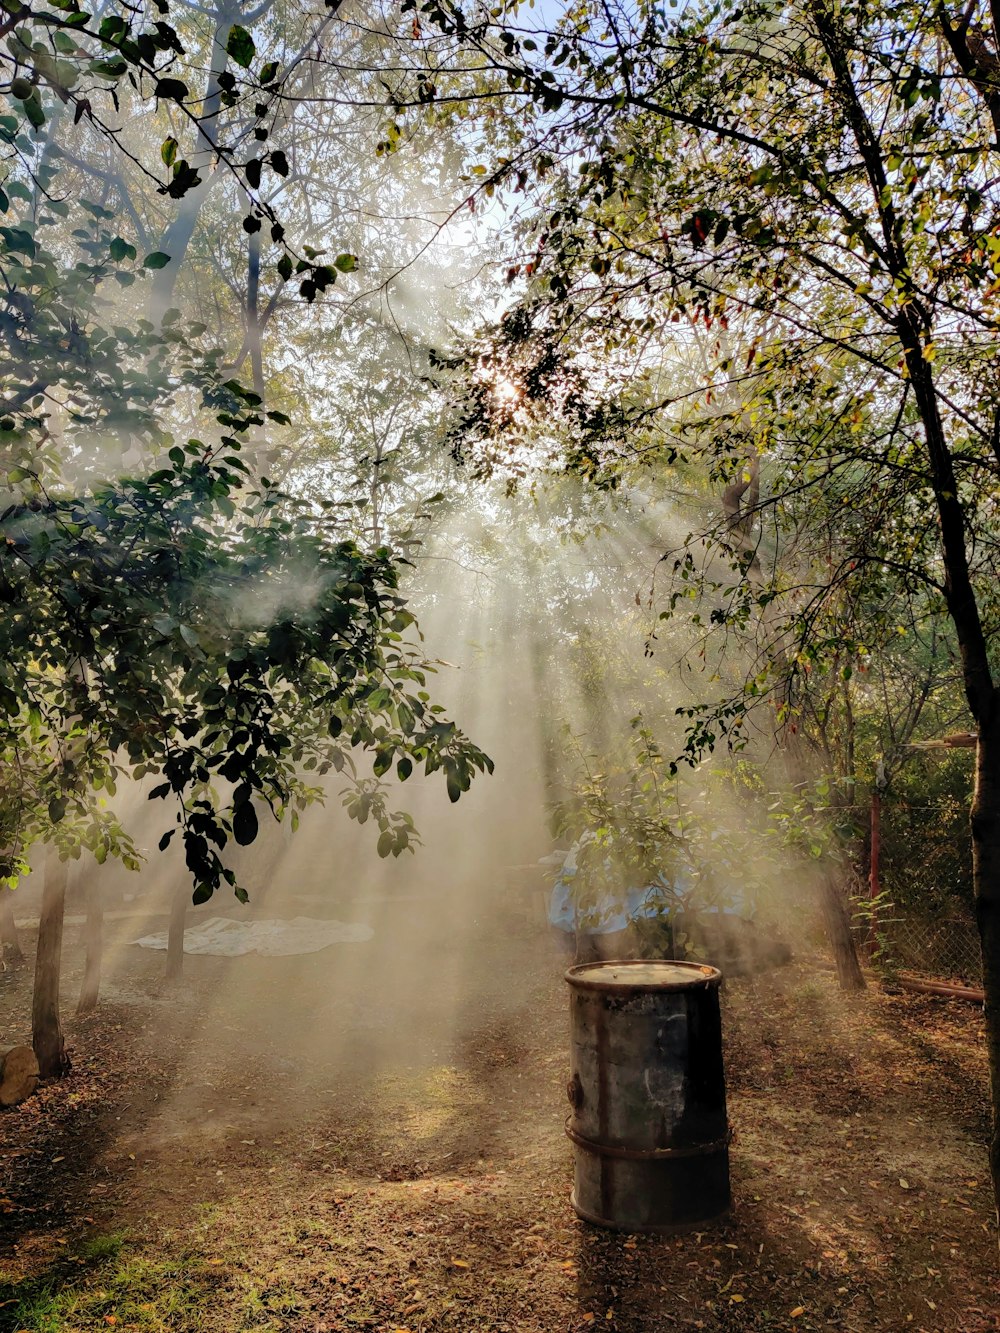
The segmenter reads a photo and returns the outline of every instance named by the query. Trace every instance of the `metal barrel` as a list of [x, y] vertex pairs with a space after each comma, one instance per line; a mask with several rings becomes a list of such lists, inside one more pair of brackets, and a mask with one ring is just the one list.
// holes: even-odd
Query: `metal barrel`
[[571, 1202], [579, 1216], [597, 1225], [630, 1232], [672, 1232], [693, 1229], [727, 1215], [730, 1206], [729, 1145], [719, 999], [720, 970], [686, 961], [605, 961], [573, 967], [565, 975], [571, 989], [572, 1073], [567, 1092], [573, 1109], [565, 1127], [575, 1149], [575, 1185]]

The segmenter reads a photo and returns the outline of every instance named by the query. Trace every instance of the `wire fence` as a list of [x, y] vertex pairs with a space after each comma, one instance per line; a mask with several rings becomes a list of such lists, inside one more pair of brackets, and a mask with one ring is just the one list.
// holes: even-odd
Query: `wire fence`
[[891, 908], [885, 919], [878, 922], [875, 931], [876, 948], [874, 956], [876, 962], [891, 969], [910, 972], [929, 979], [964, 982], [977, 987], [981, 985], [982, 973], [980, 945], [976, 926], [971, 916], [959, 912], [937, 919], [922, 919], [907, 915], [895, 915]]

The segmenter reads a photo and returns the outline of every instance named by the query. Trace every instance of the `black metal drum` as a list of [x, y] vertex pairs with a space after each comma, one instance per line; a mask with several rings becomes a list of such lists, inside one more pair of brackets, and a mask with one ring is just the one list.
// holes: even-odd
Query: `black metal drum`
[[631, 1232], [671, 1232], [697, 1228], [726, 1215], [730, 1207], [729, 1142], [723, 1062], [718, 969], [690, 962], [637, 960], [584, 964], [565, 973], [571, 989], [572, 1073], [568, 1091], [573, 1109], [566, 1130], [575, 1147], [575, 1186], [571, 1202], [579, 1216], [598, 1225]]

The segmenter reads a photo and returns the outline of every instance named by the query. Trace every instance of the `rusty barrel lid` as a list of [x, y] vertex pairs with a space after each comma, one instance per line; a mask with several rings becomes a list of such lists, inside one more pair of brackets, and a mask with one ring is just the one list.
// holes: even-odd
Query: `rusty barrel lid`
[[579, 989], [621, 993], [641, 991], [677, 991], [704, 987], [708, 988], [717, 987], [722, 979], [722, 972], [713, 966], [678, 960], [646, 960], [640, 959], [597, 962], [577, 965], [565, 971], [565, 979], [570, 985]]

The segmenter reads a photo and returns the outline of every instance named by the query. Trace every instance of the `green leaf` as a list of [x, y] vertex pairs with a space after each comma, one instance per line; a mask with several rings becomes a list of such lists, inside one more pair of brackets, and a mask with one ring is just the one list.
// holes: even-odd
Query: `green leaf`
[[44, 125], [45, 121], [45, 114], [40, 99], [37, 95], [37, 88], [34, 95], [23, 102], [24, 111], [29, 121], [33, 127], [37, 129]]
[[262, 85], [265, 85], [274, 81], [277, 75], [279, 66], [277, 62], [272, 61], [266, 63], [261, 69], [259, 78]]
[[248, 802], [238, 806], [234, 812], [232, 820], [233, 835], [236, 842], [240, 845], [244, 846], [252, 844], [257, 837], [258, 829], [258, 821], [256, 812], [252, 803]]
[[135, 259], [137, 255], [135, 247], [119, 236], [114, 239], [109, 246], [109, 250], [111, 258], [114, 262], [121, 262], [126, 259]]
[[179, 148], [179, 144], [176, 138], [172, 136], [168, 136], [162, 143], [160, 152], [162, 161], [167, 167], [171, 167], [176, 160]]
[[62, 820], [66, 812], [67, 804], [65, 798], [58, 796], [51, 798], [48, 804], [48, 816], [51, 823], [56, 824]]
[[334, 266], [340, 273], [347, 273], [355, 271], [358, 265], [358, 261], [357, 256], [348, 253], [344, 253], [337, 256], [334, 262]]
[[164, 252], [156, 251], [146, 256], [143, 261], [143, 267], [147, 269], [154, 270], [162, 269], [170, 262], [171, 256]]
[[100, 77], [112, 80], [118, 80], [128, 69], [127, 62], [123, 59], [113, 59], [111, 60], [95, 60], [89, 66], [90, 72]]
[[155, 97], [162, 100], [168, 100], [180, 103], [189, 95], [189, 90], [186, 84], [178, 79], [166, 78], [158, 81], [155, 88]]
[[392, 754], [391, 750], [377, 750], [373, 766], [373, 771], [375, 775], [380, 777], [386, 773], [392, 762]]
[[229, 32], [226, 45], [226, 50], [236, 63], [245, 69], [250, 66], [256, 53], [256, 48], [250, 33], [244, 28], [239, 25], [233, 25]]
[[126, 22], [120, 15], [113, 15], [103, 19], [98, 30], [100, 38], [105, 41], [111, 41], [125, 33], [129, 29]]

